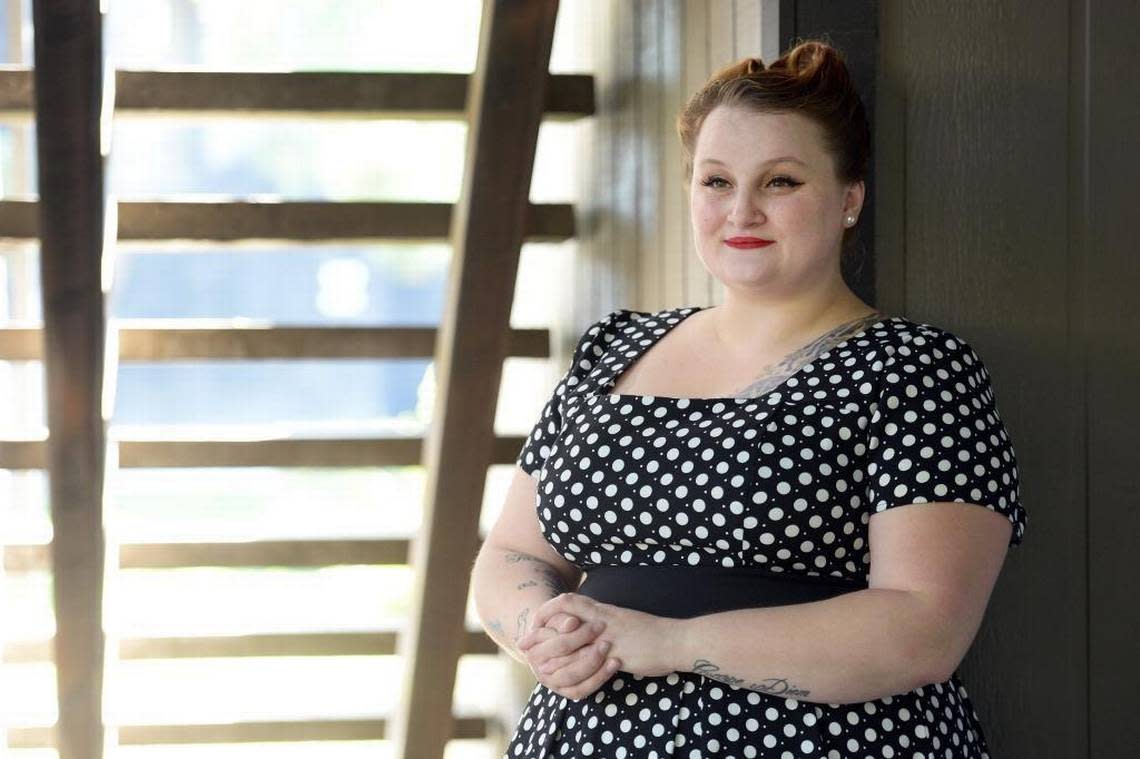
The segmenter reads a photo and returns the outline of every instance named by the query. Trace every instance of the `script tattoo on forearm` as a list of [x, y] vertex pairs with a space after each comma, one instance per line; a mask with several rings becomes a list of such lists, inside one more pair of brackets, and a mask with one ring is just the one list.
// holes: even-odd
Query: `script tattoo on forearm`
[[518, 585], [516, 589], [522, 589], [528, 587], [536, 587], [538, 583], [533, 580], [528, 580]]
[[697, 659], [692, 668], [692, 672], [726, 684], [770, 694], [790, 698], [797, 698], [809, 695], [810, 691], [798, 688], [789, 684], [786, 678], [769, 678], [759, 682], [748, 683], [743, 679], [722, 672], [718, 666], [706, 659]]
[[[508, 563], [516, 564], [524, 562], [530, 562], [539, 574], [543, 585], [555, 596], [567, 591], [565, 580], [556, 570], [547, 563], [529, 554], [514, 552], [505, 553], [505, 558]], [[528, 585], [524, 583], [518, 586], [520, 590]]]

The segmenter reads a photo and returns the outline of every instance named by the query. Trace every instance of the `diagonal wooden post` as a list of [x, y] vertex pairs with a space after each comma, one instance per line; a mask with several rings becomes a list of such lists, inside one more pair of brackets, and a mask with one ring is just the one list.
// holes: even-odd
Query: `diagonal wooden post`
[[105, 340], [105, 317], [101, 273], [104, 232], [104, 170], [101, 149], [101, 118], [103, 99], [102, 19], [98, 0], [34, 0], [35, 54], [34, 80], [38, 162], [44, 350], [49, 438], [47, 446], [53, 528], [52, 561], [56, 623], [55, 646], [59, 715], [56, 733], [60, 759], [99, 759], [103, 756], [104, 733], [102, 711], [104, 652], [102, 601], [105, 551], [102, 512], [105, 451], [105, 427], [102, 404]]
[[412, 550], [415, 579], [411, 619], [398, 647], [405, 666], [401, 698], [391, 722], [395, 756], [410, 759], [439, 758], [452, 734], [452, 704], [457, 662], [462, 649], [470, 569], [477, 551], [480, 510], [487, 468], [491, 462], [494, 417], [507, 338], [520, 250], [527, 221], [529, 192], [538, 132], [543, 113], [550, 54], [558, 5], [557, 0], [484, 0], [477, 67], [469, 88], [467, 157], [461, 195], [452, 219], [453, 250], [448, 295], [435, 353], [436, 396], [425, 461], [427, 476], [422, 525]]

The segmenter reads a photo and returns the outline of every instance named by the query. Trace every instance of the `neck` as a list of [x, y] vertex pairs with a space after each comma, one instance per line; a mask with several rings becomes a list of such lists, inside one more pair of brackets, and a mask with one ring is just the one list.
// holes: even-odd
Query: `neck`
[[774, 301], [751, 298], [728, 290], [723, 304], [710, 310], [709, 321], [718, 339], [731, 351], [751, 355], [782, 351], [803, 344], [816, 336], [847, 322], [879, 313], [856, 296], [841, 282], [841, 287], [792, 299]]

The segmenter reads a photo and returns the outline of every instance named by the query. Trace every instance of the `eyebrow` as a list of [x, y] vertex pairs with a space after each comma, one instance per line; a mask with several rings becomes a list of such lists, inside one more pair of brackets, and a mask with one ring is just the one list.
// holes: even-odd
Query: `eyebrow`
[[[797, 163], [806, 167], [807, 164], [793, 156], [784, 156], [782, 157], [774, 158], [763, 163], [768, 164], [783, 162], [792, 162]], [[710, 163], [727, 166], [724, 162], [714, 158], [705, 158], [700, 161], [701, 164]]]

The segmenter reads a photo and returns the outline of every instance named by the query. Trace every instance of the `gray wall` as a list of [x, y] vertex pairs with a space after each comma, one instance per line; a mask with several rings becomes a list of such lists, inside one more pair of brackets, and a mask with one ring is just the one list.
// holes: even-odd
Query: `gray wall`
[[1031, 518], [1023, 546], [1010, 552], [981, 631], [961, 670], [996, 757], [1128, 757], [1140, 746], [1136, 688], [1138, 615], [1135, 590], [1140, 422], [1140, 309], [1132, 295], [1140, 279], [1134, 232], [1140, 157], [1140, 56], [1131, 31], [1140, 28], [1140, 3], [1086, 0], [882, 1], [879, 8], [877, 150], [876, 286], [878, 307], [956, 330], [978, 348], [993, 376], [998, 402], [1018, 452], [1023, 500]]

